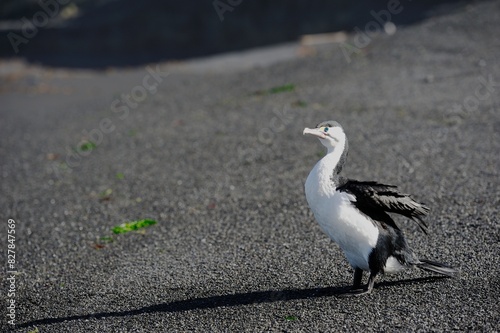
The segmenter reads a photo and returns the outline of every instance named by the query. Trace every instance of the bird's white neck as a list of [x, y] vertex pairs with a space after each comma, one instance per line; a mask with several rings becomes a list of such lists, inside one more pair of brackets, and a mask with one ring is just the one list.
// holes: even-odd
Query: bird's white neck
[[344, 163], [341, 160], [344, 151], [345, 143], [340, 142], [335, 148], [329, 149], [326, 155], [319, 161], [316, 164], [310, 173], [306, 181], [306, 192], [310, 193], [315, 192], [320, 195], [333, 194], [336, 188], [335, 182], [337, 177], [336, 170], [339, 163]]

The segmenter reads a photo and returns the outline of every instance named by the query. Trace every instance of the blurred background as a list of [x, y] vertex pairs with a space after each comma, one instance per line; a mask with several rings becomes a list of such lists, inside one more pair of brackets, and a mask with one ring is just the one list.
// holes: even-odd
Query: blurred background
[[389, 5], [406, 9], [389, 19], [396, 25], [404, 25], [414, 23], [432, 15], [439, 15], [467, 2], [426, 0], [416, 1], [358, 0], [315, 1], [301, 0], [286, 1], [246, 0], [210, 0], [198, 1], [152, 0], [137, 1], [131, 0], [1, 0], [0, 5], [0, 58], [20, 57], [28, 61], [52, 66], [90, 68], [102, 68], [112, 66], [127, 66], [166, 60], [177, 60], [298, 40], [303, 35], [339, 31], [349, 31], [358, 26], [363, 28], [366, 23], [374, 20], [372, 11], [387, 10]]

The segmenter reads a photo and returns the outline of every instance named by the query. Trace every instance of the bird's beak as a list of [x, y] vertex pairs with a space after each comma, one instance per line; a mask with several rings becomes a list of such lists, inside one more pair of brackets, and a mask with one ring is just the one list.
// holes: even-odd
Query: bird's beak
[[321, 139], [325, 139], [326, 137], [325, 133], [319, 129], [317, 128], [312, 129], [308, 128], [305, 128], [303, 131], [303, 135], [307, 135], [306, 134], [315, 136]]

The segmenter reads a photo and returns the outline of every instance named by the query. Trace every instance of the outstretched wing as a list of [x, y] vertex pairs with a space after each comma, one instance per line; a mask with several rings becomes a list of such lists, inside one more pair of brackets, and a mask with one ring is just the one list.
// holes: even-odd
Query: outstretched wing
[[352, 202], [360, 211], [376, 220], [389, 224], [398, 229], [394, 222], [386, 213], [386, 212], [399, 214], [414, 220], [419, 226], [423, 232], [427, 234], [427, 225], [421, 218], [428, 213], [429, 208], [424, 205], [413, 200], [410, 195], [401, 193], [396, 190], [396, 186], [382, 184], [372, 181], [359, 181], [347, 179], [342, 179], [337, 190], [349, 193], [356, 198], [356, 202]]

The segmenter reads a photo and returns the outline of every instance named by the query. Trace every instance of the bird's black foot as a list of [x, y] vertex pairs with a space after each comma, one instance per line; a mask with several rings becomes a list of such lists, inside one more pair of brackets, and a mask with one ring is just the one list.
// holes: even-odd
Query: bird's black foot
[[364, 289], [360, 288], [360, 284], [362, 276], [362, 270], [358, 269], [356, 269], [354, 275], [354, 282], [352, 288], [350, 289], [345, 293], [340, 294], [339, 296], [342, 297], [359, 296], [369, 294], [372, 292], [376, 278], [377, 273], [371, 273], [368, 281], [367, 288], [368, 289]]
[[339, 297], [346, 297], [359, 296], [369, 294], [371, 293], [371, 290], [357, 288], [353, 288], [339, 295]]

